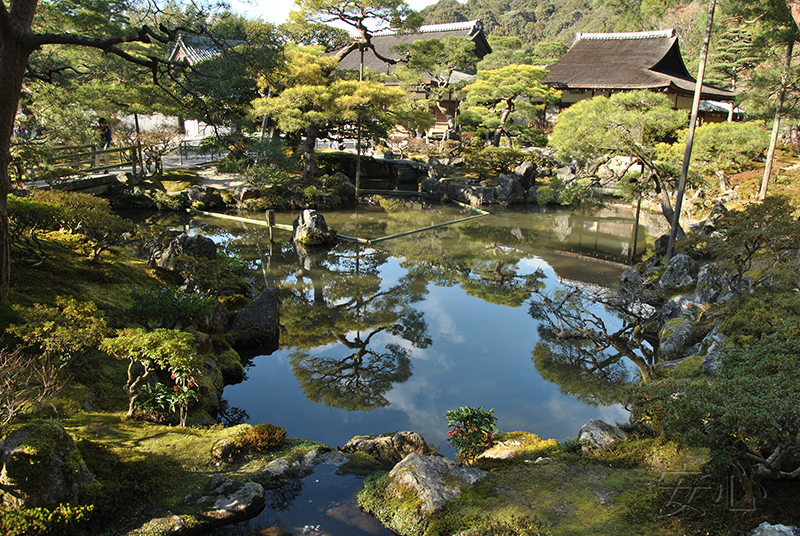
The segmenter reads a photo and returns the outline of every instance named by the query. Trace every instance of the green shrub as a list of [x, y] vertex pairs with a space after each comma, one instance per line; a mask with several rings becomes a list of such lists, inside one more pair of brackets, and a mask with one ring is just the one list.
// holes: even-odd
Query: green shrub
[[317, 187], [312, 185], [308, 187], [303, 190], [303, 194], [305, 202], [309, 205], [316, 205], [316, 198], [319, 193]]
[[135, 321], [143, 326], [152, 327], [156, 326], [170, 328], [175, 328], [178, 324], [191, 325], [201, 320], [213, 311], [215, 298], [198, 294], [190, 294], [178, 288], [172, 287], [141, 291], [135, 290], [130, 293], [133, 304], [128, 311]]
[[576, 454], [581, 453], [584, 447], [589, 446], [591, 442], [579, 440], [576, 436], [570, 436], [563, 441], [561, 445], [563, 452], [570, 454]]
[[41, 507], [26, 509], [15, 508], [8, 506], [0, 507], [0, 530], [7, 536], [30, 536], [47, 535], [51, 536], [74, 533], [76, 526], [87, 519], [93, 510], [93, 505], [77, 506], [62, 504], [51, 509]]
[[163, 422], [170, 413], [169, 389], [163, 384], [159, 382], [154, 384], [145, 384], [141, 387], [140, 394], [136, 401], [136, 408], [147, 417], [157, 422]]
[[7, 201], [9, 218], [9, 229], [11, 246], [33, 257], [36, 261], [41, 262], [45, 260], [47, 256], [43, 248], [40, 236], [43, 232], [57, 228], [57, 223], [62, 217], [63, 208], [53, 203], [43, 201], [39, 201], [29, 197], [21, 198], [14, 196], [9, 196]]
[[62, 228], [76, 234], [85, 236], [89, 244], [87, 253], [91, 261], [98, 261], [101, 253], [111, 247], [120, 243], [125, 237], [135, 229], [132, 222], [113, 213], [108, 200], [88, 194], [55, 190], [37, 191], [34, 199], [61, 206], [59, 222]]
[[484, 176], [490, 173], [510, 173], [524, 161], [536, 161], [538, 156], [510, 148], [502, 147], [469, 148], [465, 153], [467, 165]]
[[381, 197], [379, 201], [380, 206], [387, 212], [401, 212], [405, 210], [405, 203], [400, 199], [388, 199]]
[[493, 410], [485, 411], [482, 407], [476, 408], [467, 406], [446, 412], [445, 417], [448, 421], [449, 435], [448, 444], [458, 450], [456, 458], [467, 464], [472, 464], [477, 456], [493, 445], [493, 435], [496, 430], [495, 424], [497, 419], [493, 414]]
[[244, 174], [248, 183], [255, 186], [277, 185], [281, 185], [285, 183], [291, 178], [291, 174], [287, 171], [271, 165], [256, 165], [247, 169]]
[[237, 446], [239, 450], [253, 450], [266, 451], [278, 449], [282, 446], [286, 437], [286, 430], [278, 426], [267, 423], [262, 423], [243, 430], [237, 437]]
[[9, 325], [6, 332], [21, 340], [23, 346], [40, 354], [48, 360], [59, 363], [61, 369], [77, 359], [84, 358], [87, 353], [98, 348], [106, 333], [106, 324], [94, 303], [56, 297], [56, 307], [51, 307], [36, 303], [32, 308], [15, 306], [15, 310], [24, 321], [22, 323]]

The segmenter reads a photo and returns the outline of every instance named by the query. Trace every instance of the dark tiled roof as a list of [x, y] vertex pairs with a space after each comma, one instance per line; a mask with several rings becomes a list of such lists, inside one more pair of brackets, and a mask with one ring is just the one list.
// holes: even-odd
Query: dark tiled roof
[[[552, 66], [543, 83], [559, 89], [592, 90], [627, 89], [661, 89], [688, 96], [692, 96], [697, 82], [687, 70], [680, 52], [677, 33], [673, 30], [650, 32], [594, 34], [579, 33], [567, 54]], [[734, 92], [703, 84], [702, 99], [729, 101], [735, 97]]]
[[170, 55], [170, 61], [175, 61], [181, 59], [185, 59], [189, 64], [193, 65], [199, 62], [210, 59], [218, 55], [227, 49], [241, 45], [248, 44], [244, 41], [236, 40], [214, 39], [204, 36], [185, 35], [181, 34], [176, 41], [175, 46]]
[[[487, 41], [480, 21], [475, 20], [466, 22], [449, 24], [441, 24], [422, 26], [413, 34], [396, 33], [393, 29], [374, 33], [371, 40], [380, 56], [397, 59], [401, 56], [392, 49], [397, 45], [408, 44], [421, 40], [425, 40], [433, 38], [442, 39], [449, 36], [469, 38], [475, 42], [477, 56], [481, 58], [490, 53], [491, 49]], [[391, 73], [395, 67], [387, 64], [374, 55], [371, 50], [366, 50], [364, 56], [364, 67], [378, 73]], [[358, 71], [360, 67], [360, 53], [356, 50], [343, 58], [337, 68], [343, 70], [349, 70]]]

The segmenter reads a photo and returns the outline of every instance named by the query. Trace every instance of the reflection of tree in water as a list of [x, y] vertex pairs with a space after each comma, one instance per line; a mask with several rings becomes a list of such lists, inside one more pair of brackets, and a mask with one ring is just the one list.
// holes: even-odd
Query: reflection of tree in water
[[[378, 333], [406, 340], [412, 347], [425, 348], [431, 344], [424, 316], [411, 305], [420, 301], [427, 290], [424, 280], [405, 276], [386, 289], [382, 284], [379, 268], [390, 259], [385, 251], [371, 249], [364, 251], [353, 245], [341, 244], [329, 252], [299, 251], [302, 267], [284, 282], [281, 297], [281, 319], [286, 328], [282, 338], [282, 345], [296, 348], [290, 359], [294, 371], [309, 400], [342, 409], [367, 411], [388, 405], [385, 395], [395, 383], [405, 382], [411, 375], [410, 350], [395, 342], [386, 343], [382, 348], [375, 347]], [[309, 350], [334, 343], [348, 349], [347, 356], [341, 357], [311, 355]]]
[[350, 341], [344, 334], [336, 334], [336, 338], [346, 347], [356, 351], [344, 358], [322, 357], [315, 357], [303, 352], [296, 352], [290, 356], [295, 375], [301, 383], [308, 399], [313, 402], [321, 402], [330, 407], [335, 407], [354, 411], [358, 410], [366, 411], [390, 405], [384, 395], [396, 383], [403, 383], [411, 377], [411, 364], [408, 351], [396, 344], [387, 344], [384, 352], [379, 353], [366, 348], [373, 336], [385, 328], [378, 328], [363, 339], [358, 334]]
[[[469, 294], [490, 303], [519, 308], [530, 296], [532, 291], [541, 286], [542, 275], [538, 273], [527, 274], [521, 273], [520, 261], [531, 255], [531, 240], [520, 228], [499, 228], [482, 225], [459, 224], [442, 231], [429, 231], [398, 243], [393, 251], [401, 257], [409, 260], [403, 264], [410, 272], [417, 273], [441, 286], [460, 286]], [[450, 233], [451, 246], [446, 246], [441, 237], [441, 233]]]
[[652, 368], [652, 350], [642, 335], [635, 318], [622, 316], [621, 327], [615, 331], [609, 330], [603, 318], [591, 307], [590, 303], [608, 305], [612, 294], [572, 287], [554, 291], [550, 296], [538, 290], [530, 304], [529, 312], [533, 318], [542, 322], [538, 328], [540, 339], [533, 352], [533, 360], [539, 373], [543, 378], [556, 384], [563, 393], [592, 404], [612, 404], [620, 401], [620, 388], [630, 381], [625, 363], [626, 359], [638, 366], [643, 381], [648, 381]]
[[[544, 379], [558, 386], [561, 393], [592, 405], [610, 405], [621, 402], [621, 388], [630, 381], [630, 376], [623, 362], [619, 359], [596, 353], [593, 347], [576, 341], [556, 339], [537, 343], [533, 353], [533, 361], [540, 376]], [[540, 329], [540, 335], [543, 341], [547, 338], [546, 330]]]

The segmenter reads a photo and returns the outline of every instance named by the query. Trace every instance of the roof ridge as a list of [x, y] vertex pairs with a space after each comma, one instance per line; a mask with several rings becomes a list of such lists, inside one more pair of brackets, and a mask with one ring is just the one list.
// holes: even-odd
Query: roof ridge
[[[417, 30], [413, 32], [414, 34], [444, 32], [449, 31], [467, 30], [482, 29], [482, 25], [479, 19], [469, 21], [450, 23], [444, 23], [420, 26]], [[389, 36], [398, 34], [398, 29], [385, 29], [371, 34], [375, 37]]]
[[586, 39], [593, 40], [609, 40], [646, 39], [667, 37], [669, 38], [674, 37], [677, 33], [675, 29], [651, 31], [633, 32], [607, 33], [577, 33], [576, 36], [575, 41]]

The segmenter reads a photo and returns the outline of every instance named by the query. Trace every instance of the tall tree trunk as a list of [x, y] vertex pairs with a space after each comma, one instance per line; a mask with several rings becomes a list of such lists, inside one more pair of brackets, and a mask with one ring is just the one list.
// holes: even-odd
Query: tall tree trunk
[[11, 162], [10, 145], [24, 77], [29, 57], [35, 46], [28, 37], [37, 5], [37, 0], [18, 0], [11, 3], [9, 12], [4, 1], [0, 3], [0, 301], [7, 301], [10, 283], [10, 231], [8, 217], [7, 200], [11, 184], [9, 170]]
[[316, 141], [319, 135], [319, 128], [314, 125], [310, 125], [306, 131], [306, 138], [301, 142], [302, 158], [302, 179], [304, 183], [314, 178], [316, 173], [315, 150]]
[[505, 125], [512, 111], [512, 106], [511, 102], [507, 102], [506, 108], [501, 116], [499, 125], [494, 134], [493, 143], [493, 147], [499, 147], [501, 136], [504, 130]]
[[781, 76], [781, 81], [777, 97], [776, 109], [772, 133], [769, 146], [761, 188], [759, 192], [758, 198], [761, 202], [766, 198], [768, 186], [772, 170], [775, 150], [780, 129], [783, 107], [793, 51], [794, 39], [792, 38], [787, 44], [783, 70]]

